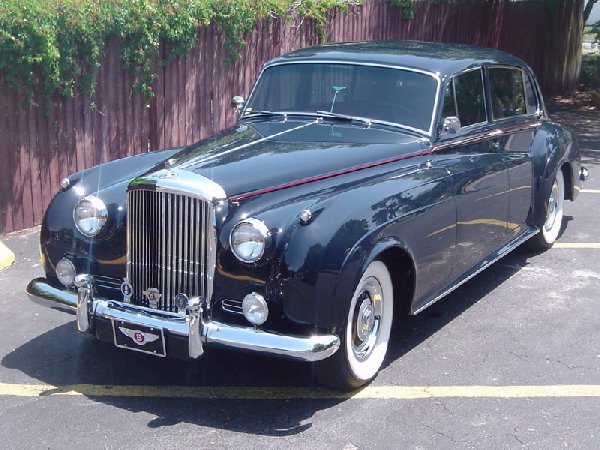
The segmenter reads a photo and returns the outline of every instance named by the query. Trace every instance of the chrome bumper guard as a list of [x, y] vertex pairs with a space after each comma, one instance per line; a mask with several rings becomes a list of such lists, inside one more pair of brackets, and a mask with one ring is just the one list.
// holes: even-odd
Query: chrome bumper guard
[[52, 286], [43, 278], [34, 279], [28, 284], [27, 293], [35, 299], [41, 299], [44, 306], [52, 306], [53, 302], [76, 310], [78, 330], [82, 332], [93, 331], [95, 318], [124, 321], [129, 324], [162, 329], [165, 333], [188, 338], [188, 353], [191, 358], [197, 358], [202, 355], [204, 344], [216, 345], [252, 351], [312, 362], [327, 358], [338, 350], [340, 342], [336, 335], [291, 336], [265, 331], [250, 327], [235, 326], [205, 319], [203, 317], [204, 306], [199, 302], [190, 302], [187, 308], [188, 316], [147, 308], [109, 299], [93, 298], [93, 279], [88, 276], [78, 276], [76, 282], [78, 289], [77, 293], [60, 290]]

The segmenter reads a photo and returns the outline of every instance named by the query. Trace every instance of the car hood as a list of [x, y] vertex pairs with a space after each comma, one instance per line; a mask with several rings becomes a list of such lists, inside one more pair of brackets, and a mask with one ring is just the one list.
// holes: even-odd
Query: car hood
[[229, 197], [320, 177], [360, 168], [365, 165], [385, 161], [420, 151], [428, 145], [428, 140], [388, 127], [380, 128], [352, 123], [331, 123], [320, 121], [286, 121], [242, 123], [236, 128], [231, 128], [215, 136], [183, 149], [164, 164], [159, 165], [155, 170], [171, 169], [188, 171], [213, 180], [223, 188]]

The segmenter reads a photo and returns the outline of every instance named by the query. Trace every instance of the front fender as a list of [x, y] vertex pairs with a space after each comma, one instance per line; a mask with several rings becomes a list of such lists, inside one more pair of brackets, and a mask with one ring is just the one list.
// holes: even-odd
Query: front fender
[[[410, 240], [423, 243], [423, 248], [427, 250], [434, 241], [445, 236], [438, 228], [446, 228], [441, 219], [448, 220], [451, 226], [454, 222], [454, 204], [451, 196], [449, 179], [441, 183], [438, 178], [442, 172], [448, 177], [446, 170], [422, 170], [413, 168], [342, 193], [316, 205], [319, 209], [314, 220], [310, 224], [296, 227], [291, 234], [283, 255], [283, 260], [288, 270], [288, 276], [284, 284], [283, 299], [285, 312], [294, 321], [316, 325], [318, 329], [327, 330], [339, 327], [343, 322], [353, 290], [367, 265], [382, 252], [395, 246], [412, 256]], [[435, 217], [441, 209], [434, 206], [443, 204], [450, 211]], [[427, 223], [419, 222], [424, 217]]]

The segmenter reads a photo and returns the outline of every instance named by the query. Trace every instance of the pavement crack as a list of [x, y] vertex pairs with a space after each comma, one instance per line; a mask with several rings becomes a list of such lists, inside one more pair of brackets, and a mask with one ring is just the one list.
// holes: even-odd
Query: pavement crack
[[430, 425], [426, 424], [422, 424], [422, 426], [434, 433], [442, 437], [447, 439], [453, 443], [453, 444], [457, 444], [458, 442], [451, 436], [441, 431]]

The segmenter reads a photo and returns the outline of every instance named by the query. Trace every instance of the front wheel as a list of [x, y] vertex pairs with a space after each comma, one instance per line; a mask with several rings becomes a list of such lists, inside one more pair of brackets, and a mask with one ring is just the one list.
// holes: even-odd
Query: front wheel
[[373, 261], [365, 270], [353, 294], [349, 307], [345, 324], [340, 333], [341, 347], [332, 357], [315, 364], [315, 376], [319, 384], [342, 390], [348, 390], [355, 389], [371, 381], [382, 366], [387, 350], [391, 330], [394, 304], [393, 297], [393, 285], [386, 265], [380, 261]]
[[565, 195], [564, 184], [564, 177], [560, 168], [557, 171], [549, 196], [546, 202], [546, 219], [539, 233], [530, 240], [529, 247], [533, 250], [540, 250], [550, 249], [558, 237], [562, 226], [564, 199]]

